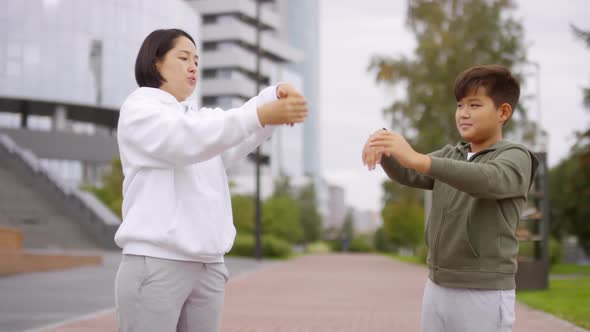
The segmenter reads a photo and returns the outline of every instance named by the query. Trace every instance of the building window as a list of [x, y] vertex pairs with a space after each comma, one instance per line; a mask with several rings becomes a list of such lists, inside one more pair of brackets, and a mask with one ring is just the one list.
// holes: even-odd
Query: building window
[[213, 107], [217, 106], [217, 97], [211, 96], [207, 97], [203, 97], [202, 99], [202, 102], [204, 107]]
[[202, 75], [201, 73], [202, 78], [207, 79], [212, 79], [216, 77], [216, 70], [214, 69], [206, 69], [202, 70]]
[[217, 23], [217, 17], [215, 16], [204, 16], [203, 19], [203, 24], [213, 24]]
[[203, 43], [203, 50], [206, 51], [213, 51], [218, 49], [217, 44], [216, 42], [207, 42]]

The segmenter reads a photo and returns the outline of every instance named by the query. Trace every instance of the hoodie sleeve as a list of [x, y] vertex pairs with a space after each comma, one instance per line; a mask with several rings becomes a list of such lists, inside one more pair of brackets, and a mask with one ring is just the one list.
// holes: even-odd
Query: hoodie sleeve
[[171, 167], [180, 167], [210, 159], [235, 146], [254, 133], [262, 128], [257, 115], [257, 97], [252, 98], [241, 107], [223, 112], [211, 112], [206, 116], [200, 117], [190, 116], [175, 107], [144, 95], [132, 96], [124, 104], [121, 109], [118, 127], [118, 139], [121, 156], [130, 164], [142, 167], [164, 168]]
[[482, 163], [476, 163], [433, 157], [431, 167], [428, 175], [457, 189], [478, 198], [491, 199], [501, 199], [522, 196], [526, 196], [536, 169], [536, 159], [525, 147], [514, 146], [502, 151], [492, 160]]
[[[389, 178], [403, 185], [415, 188], [430, 190], [432, 190], [434, 185], [434, 178], [430, 176], [422, 174], [412, 169], [403, 167], [394, 157], [383, 156], [380, 163], [383, 169]], [[440, 150], [435, 151], [429, 154], [430, 156], [437, 157], [442, 157], [451, 146], [449, 145]]]
[[[263, 128], [256, 129], [253, 133], [242, 142], [235, 146], [225, 151], [222, 155], [223, 164], [226, 169], [231, 167], [238, 161], [244, 158], [273, 134], [275, 126], [268, 125]], [[276, 93], [276, 86], [271, 86], [264, 89], [260, 92], [256, 100], [257, 108], [268, 103], [273, 102], [278, 100]]]

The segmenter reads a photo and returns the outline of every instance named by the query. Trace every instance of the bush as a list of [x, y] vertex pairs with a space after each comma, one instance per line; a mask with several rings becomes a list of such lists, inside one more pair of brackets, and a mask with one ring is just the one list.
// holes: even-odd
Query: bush
[[563, 255], [562, 245], [561, 244], [558, 240], [552, 237], [551, 236], [549, 245], [550, 265], [552, 266], [557, 264], [561, 262]]
[[330, 247], [332, 251], [337, 252], [343, 251], [342, 250], [342, 241], [339, 239], [335, 239], [337, 240], [331, 240], [327, 241], [328, 246]]
[[263, 256], [268, 257], [284, 258], [289, 256], [291, 253], [291, 245], [286, 241], [277, 237], [266, 235], [262, 238]]
[[253, 237], [248, 235], [237, 235], [234, 241], [233, 247], [232, 248], [227, 255], [231, 256], [235, 256], [250, 257], [254, 256], [254, 252], [255, 242]]
[[[549, 244], [549, 264], [554, 265], [560, 263], [563, 255], [562, 247], [560, 242], [552, 237], [551, 236]], [[519, 243], [519, 256], [518, 254], [520, 260], [534, 259], [535, 255], [535, 242], [527, 241], [523, 241]]]
[[402, 247], [409, 248], [413, 250], [419, 246], [424, 241], [424, 211], [422, 206], [415, 202], [401, 202], [397, 203], [392, 203], [388, 204], [382, 209], [383, 227], [384, 236], [386, 241], [395, 247]]
[[[271, 235], [264, 235], [262, 238], [262, 253], [263, 257], [282, 258], [288, 257], [291, 253], [291, 249], [290, 244], [286, 241]], [[249, 235], [237, 235], [232, 248], [228, 254], [230, 256], [254, 257], [255, 240], [253, 236]]]
[[520, 241], [519, 243], [519, 247], [518, 258], [521, 260], [525, 260], [530, 259], [534, 257], [534, 242], [528, 241]]
[[371, 252], [376, 251], [374, 247], [371, 243], [368, 237], [369, 236], [359, 235], [361, 236], [354, 237], [350, 244], [349, 251], [354, 252]]
[[231, 198], [231, 203], [232, 207], [233, 217], [234, 224], [239, 234], [253, 234], [254, 230], [254, 214], [255, 204], [253, 195], [248, 195], [234, 194]]
[[262, 228], [265, 236], [270, 235], [286, 240], [291, 243], [299, 243], [303, 238], [303, 229], [300, 220], [301, 210], [296, 200], [286, 195], [271, 197], [263, 203], [262, 220]]
[[428, 247], [425, 245], [427, 244], [421, 244], [416, 251], [416, 256], [419, 258], [420, 262], [425, 264], [427, 263]]
[[394, 246], [390, 243], [389, 242], [385, 234], [383, 226], [381, 226], [375, 231], [374, 235], [374, 239], [375, 249], [380, 252], [386, 253], [390, 253], [394, 252]]
[[92, 193], [106, 206], [113, 212], [120, 217], [122, 216], [121, 209], [123, 199], [122, 192], [123, 175], [121, 162], [119, 158], [117, 156], [112, 160], [110, 170], [102, 175], [102, 187], [97, 187], [90, 185], [83, 185], [81, 189]]
[[313, 242], [315, 243], [308, 244], [305, 249], [305, 253], [312, 254], [317, 254], [328, 253], [332, 251], [332, 249], [328, 243], [324, 242]]

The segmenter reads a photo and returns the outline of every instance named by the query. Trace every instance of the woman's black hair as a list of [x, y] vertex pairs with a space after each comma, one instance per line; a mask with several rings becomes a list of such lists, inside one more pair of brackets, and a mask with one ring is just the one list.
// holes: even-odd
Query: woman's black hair
[[137, 84], [141, 87], [146, 87], [159, 88], [165, 80], [160, 74], [156, 67], [157, 60], [162, 60], [167, 52], [174, 47], [175, 40], [182, 35], [187, 38], [196, 45], [192, 37], [184, 31], [179, 29], [160, 29], [152, 32], [146, 37], [141, 46], [136, 59], [135, 66], [135, 76]]

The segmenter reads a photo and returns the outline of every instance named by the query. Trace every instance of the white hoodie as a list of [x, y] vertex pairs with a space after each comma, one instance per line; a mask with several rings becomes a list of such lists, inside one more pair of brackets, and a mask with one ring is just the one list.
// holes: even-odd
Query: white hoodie
[[118, 126], [118, 143], [124, 176], [122, 213], [123, 221], [115, 236], [115, 241], [125, 254], [141, 255], [168, 259], [205, 262], [222, 262], [224, 254], [231, 249], [236, 232], [233, 222], [229, 188], [225, 169], [231, 166], [233, 162], [243, 158], [271, 135], [273, 130], [270, 126], [262, 128], [257, 113], [257, 107], [276, 100], [276, 87], [272, 86], [262, 90], [258, 96], [251, 99], [239, 108], [227, 110], [203, 108], [199, 110], [191, 108], [190, 103], [180, 103], [170, 94], [160, 89], [143, 87], [136, 90], [127, 98], [121, 108]]

